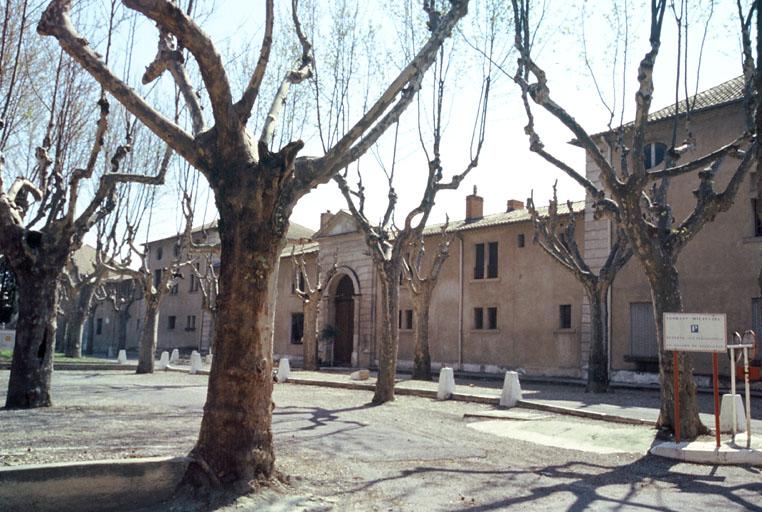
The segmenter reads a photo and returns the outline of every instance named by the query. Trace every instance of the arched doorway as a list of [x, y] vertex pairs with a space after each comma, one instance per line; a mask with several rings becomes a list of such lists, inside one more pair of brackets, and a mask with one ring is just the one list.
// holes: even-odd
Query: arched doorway
[[334, 364], [338, 366], [350, 366], [352, 362], [352, 358], [354, 334], [354, 287], [351, 278], [345, 274], [340, 280], [337, 286], [335, 296], [335, 312], [334, 325], [337, 331], [334, 343]]

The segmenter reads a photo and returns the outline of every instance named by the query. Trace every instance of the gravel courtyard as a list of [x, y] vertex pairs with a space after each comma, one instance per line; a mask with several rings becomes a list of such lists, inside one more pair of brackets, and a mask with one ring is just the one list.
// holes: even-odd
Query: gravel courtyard
[[[653, 437], [653, 430], [519, 410], [508, 420], [464, 418], [464, 414], [493, 411], [491, 406], [450, 401], [442, 402], [413, 397], [400, 397], [392, 404], [369, 408], [370, 392], [288, 385], [276, 385], [274, 427], [279, 470], [290, 476], [290, 484], [278, 491], [289, 506], [278, 509], [337, 510], [493, 510], [512, 508], [523, 510], [580, 510], [584, 509], [653, 510], [685, 510], [711, 507], [726, 510], [762, 510], [762, 475], [759, 467], [714, 467], [683, 464], [646, 455], [644, 442]], [[54, 408], [25, 411], [0, 411], [0, 465], [186, 454], [193, 446], [199, 427], [206, 390], [206, 377], [175, 373], [136, 376], [126, 372], [57, 372], [54, 377]], [[530, 442], [518, 431], [545, 433], [548, 443]], [[8, 371], [0, 371], [0, 389], [7, 387]], [[608, 444], [614, 448], [596, 451], [591, 448]], [[244, 499], [235, 510], [249, 510]]]

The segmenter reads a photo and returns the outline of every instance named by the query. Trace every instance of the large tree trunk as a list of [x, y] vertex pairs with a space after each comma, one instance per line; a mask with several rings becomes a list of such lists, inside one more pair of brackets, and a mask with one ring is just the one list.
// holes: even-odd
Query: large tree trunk
[[[189, 456], [196, 462], [190, 464], [184, 482], [193, 486], [219, 485], [245, 491], [253, 481], [272, 477], [275, 461], [271, 423], [273, 403], [272, 348], [274, 312], [277, 295], [277, 277], [280, 253], [284, 245], [290, 209], [277, 204], [278, 198], [266, 184], [247, 185], [232, 182], [214, 191], [220, 216], [221, 259], [213, 360], [209, 379], [207, 397], [198, 442]], [[272, 171], [244, 169], [244, 179], [254, 179]]]
[[399, 307], [399, 289], [398, 285], [400, 272], [399, 266], [387, 262], [385, 271], [381, 272], [382, 314], [381, 334], [378, 353], [379, 363], [378, 376], [372, 403], [379, 404], [394, 400], [394, 393], [398, 348], [398, 331], [397, 314]]
[[303, 345], [303, 370], [315, 371], [318, 370], [317, 328], [318, 330], [317, 321], [319, 314], [319, 297], [313, 301], [311, 298], [310, 302], [303, 307], [304, 316]]
[[139, 344], [139, 359], [136, 373], [139, 374], [153, 373], [155, 366], [155, 357], [157, 342], [159, 315], [159, 301], [155, 299], [146, 297], [146, 307], [143, 327], [141, 333]]
[[28, 272], [16, 272], [19, 294], [19, 315], [16, 331], [16, 337], [6, 403], [6, 408], [27, 408], [51, 406], [50, 388], [53, 365], [53, 352], [57, 318], [58, 292], [57, 281], [61, 269], [49, 268], [43, 270], [39, 269]]
[[432, 380], [431, 360], [429, 348], [429, 311], [431, 295], [425, 291], [421, 291], [420, 293], [413, 296], [414, 329], [413, 333], [414, 339], [414, 362], [412, 378], [418, 380]]
[[608, 338], [608, 310], [606, 298], [607, 288], [598, 286], [586, 290], [590, 304], [591, 341], [588, 364], [588, 371], [586, 391], [596, 393], [604, 393], [609, 391], [608, 352], [609, 347]]
[[[675, 390], [673, 384], [674, 369], [673, 364], [673, 354], [664, 350], [663, 325], [663, 314], [667, 312], [682, 312], [682, 301], [678, 273], [673, 264], [658, 265], [653, 262], [646, 266], [652, 292], [657, 341], [659, 348], [659, 370], [661, 397], [661, 407], [657, 426], [666, 427], [674, 431], [675, 420], [674, 415]], [[700, 435], [708, 433], [708, 429], [701, 423], [696, 396], [696, 387], [693, 375], [693, 368], [690, 354], [681, 352], [678, 357], [680, 417], [681, 434], [683, 439], [693, 439]]]

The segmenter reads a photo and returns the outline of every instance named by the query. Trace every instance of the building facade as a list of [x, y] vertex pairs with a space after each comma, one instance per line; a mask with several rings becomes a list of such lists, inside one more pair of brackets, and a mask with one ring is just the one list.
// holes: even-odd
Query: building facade
[[[582, 286], [534, 242], [532, 221], [522, 202], [509, 199], [503, 212], [484, 215], [482, 199], [475, 192], [467, 197], [464, 219], [447, 225], [452, 242], [430, 305], [429, 343], [434, 368], [445, 366], [468, 372], [498, 373], [514, 368], [527, 374], [571, 378], [585, 378], [590, 341], [589, 312]], [[300, 278], [291, 253], [303, 255], [313, 285], [318, 262], [324, 271], [336, 264], [336, 273], [324, 287], [318, 324], [322, 339], [320, 356], [324, 365], [374, 368], [381, 331], [379, 278], [365, 244], [364, 235], [348, 212], [322, 213], [317, 233], [294, 224], [281, 257], [274, 321], [274, 354], [298, 364], [302, 356], [303, 305], [294, 288]], [[746, 178], [733, 207], [705, 226], [684, 250], [678, 263], [686, 312], [727, 313], [729, 331], [762, 328], [758, 276], [762, 267], [762, 222], [754, 214], [757, 195], [754, 175]], [[610, 328], [610, 366], [613, 380], [655, 379], [656, 346], [650, 288], [635, 256], [616, 277], [609, 296]], [[695, 158], [735, 139], [744, 129], [739, 79], [698, 94], [690, 117], [681, 119], [680, 130], [692, 132], [695, 143], [684, 160]], [[202, 294], [188, 270], [161, 306], [158, 349], [209, 352], [214, 328], [211, 316], [202, 308]], [[129, 318], [120, 321], [112, 306], [101, 303], [95, 311], [95, 351], [120, 348], [135, 349], [142, 320], [141, 301], [138, 297], [129, 305]], [[572, 206], [577, 219], [576, 239], [592, 269], [602, 265], [611, 245], [613, 226], [607, 219], [595, 220], [589, 198]], [[413, 366], [413, 310], [406, 286], [401, 284], [399, 319], [399, 368]], [[669, 108], [652, 113], [649, 128], [649, 157], [657, 169], [671, 132], [674, 113]], [[692, 210], [697, 178], [691, 174], [673, 180], [669, 196], [675, 218], [682, 218]], [[152, 271], [161, 268], [176, 253], [177, 237], [147, 243]], [[426, 258], [432, 258], [440, 239], [441, 226], [430, 226], [425, 230]], [[720, 191], [729, 177], [733, 162], [727, 162], [716, 180]], [[695, 361], [698, 373], [709, 373], [709, 359], [698, 356]], [[588, 160], [585, 170], [589, 179], [598, 182], [598, 169]], [[620, 158], [605, 143], [605, 133], [598, 138], [613, 163]], [[202, 231], [210, 243], [217, 239], [214, 225]], [[723, 372], [728, 372], [728, 362], [723, 360]], [[571, 214], [560, 205], [562, 216]]]

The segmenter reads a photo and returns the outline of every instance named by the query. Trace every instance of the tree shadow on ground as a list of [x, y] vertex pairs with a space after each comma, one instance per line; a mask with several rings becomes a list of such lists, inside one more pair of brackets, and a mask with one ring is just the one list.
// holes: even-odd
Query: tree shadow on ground
[[[402, 470], [398, 474], [370, 481], [347, 492], [359, 493], [392, 481], [421, 476], [413, 487], [415, 491], [420, 490], [422, 483], [432, 479], [425, 476], [436, 474], [449, 475], [461, 481], [470, 477], [488, 476], [488, 482], [479, 484], [467, 490], [471, 495], [480, 496], [499, 488], [512, 489], [516, 491], [514, 495], [484, 503], [463, 506], [458, 510], [475, 511], [501, 510], [513, 507], [519, 509], [543, 506], [542, 499], [574, 495], [574, 502], [564, 510], [577, 511], [606, 507], [617, 509], [624, 507], [639, 508], [645, 510], [685, 511], [687, 499], [670, 506], [661, 501], [657, 504], [647, 503], [648, 497], [639, 495], [641, 490], [652, 487], [661, 491], [669, 489], [682, 495], [709, 495], [726, 499], [725, 506], [734, 505], [747, 510], [762, 511], [762, 501], [758, 499], [762, 494], [762, 470], [749, 466], [743, 468], [754, 476], [751, 482], [735, 485], [723, 485], [727, 477], [716, 475], [718, 466], [705, 466], [711, 468], [710, 473], [701, 475], [682, 472], [677, 467], [678, 461], [648, 455], [631, 463], [614, 467], [579, 461], [571, 461], [563, 464], [508, 470], [455, 469], [450, 467], [421, 466], [411, 469]], [[622, 497], [612, 497], [602, 492], [602, 488], [617, 485], [626, 487], [626, 494]], [[535, 475], [528, 485], [519, 479], [521, 475]]]
[[331, 433], [336, 433], [368, 426], [361, 422], [342, 419], [338, 416], [343, 413], [364, 410], [374, 406], [367, 404], [363, 405], [336, 409], [328, 409], [317, 407], [303, 407], [293, 406], [277, 407], [273, 413], [274, 423], [281, 425], [285, 423], [292, 423], [307, 422], [307, 425], [283, 430], [278, 428], [278, 434], [285, 434], [293, 432], [301, 432], [313, 430], [321, 427], [325, 427], [335, 423], [346, 425], [350, 427]]

